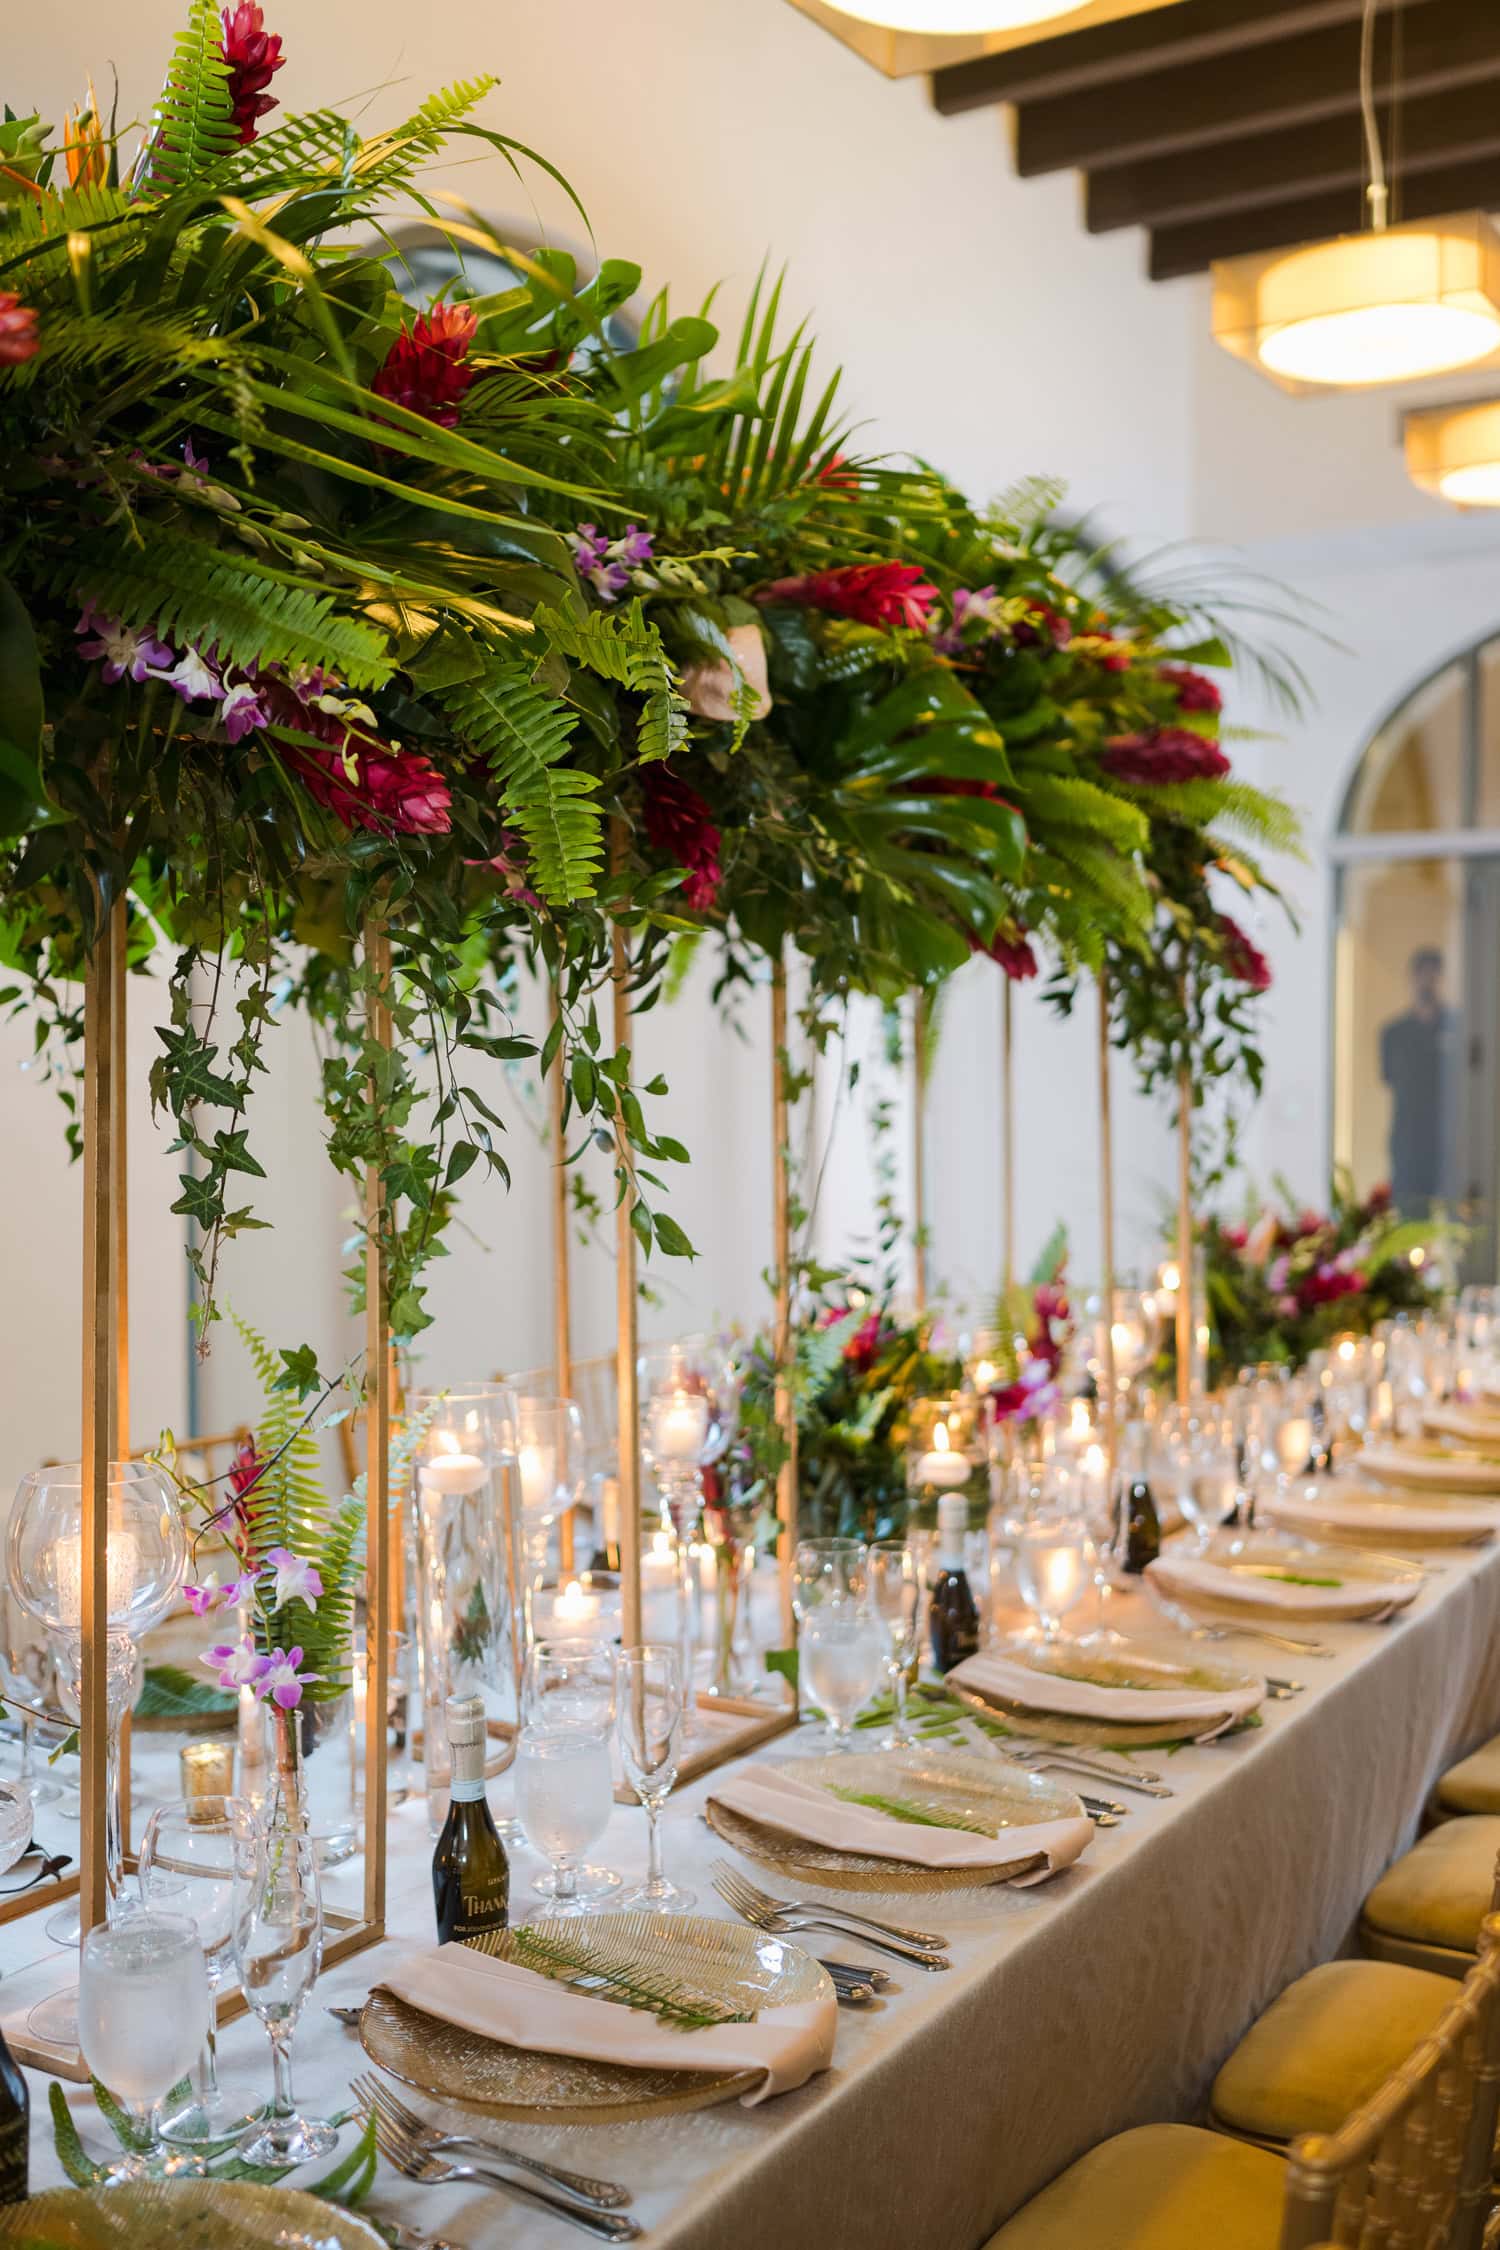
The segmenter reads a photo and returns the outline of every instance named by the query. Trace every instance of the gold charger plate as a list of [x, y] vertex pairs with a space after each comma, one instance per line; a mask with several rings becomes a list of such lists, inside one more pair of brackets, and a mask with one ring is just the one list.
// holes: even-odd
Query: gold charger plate
[[1449, 1493], [1405, 1491], [1397, 1487], [1362, 1486], [1333, 1482], [1275, 1495], [1265, 1503], [1268, 1515], [1288, 1530], [1322, 1540], [1366, 1546], [1374, 1542], [1387, 1549], [1473, 1546], [1490, 1541], [1500, 1529], [1500, 1504]]
[[[628, 2122], [716, 2106], [736, 2098], [758, 2083], [761, 2071], [670, 2071], [632, 2067], [505, 2045], [423, 2013], [376, 1987], [360, 2013], [359, 2038], [373, 2061], [422, 2092], [464, 2102], [506, 2121], [590, 2124]], [[698, 1991], [753, 2009], [807, 2002], [832, 1985], [826, 1971], [801, 1947], [734, 1923], [695, 1916], [665, 1917], [637, 1913], [591, 1915], [581, 1929], [593, 1949], [619, 1950], [620, 1960], [678, 1977]], [[564, 1942], [581, 1934], [577, 1921], [548, 1919], [531, 1926]]]
[[1360, 1473], [1384, 1484], [1438, 1492], [1500, 1497], [1500, 1453], [1473, 1448], [1460, 1450], [1438, 1442], [1415, 1440], [1369, 1443], [1353, 1459]]
[[794, 1762], [798, 1777], [921, 1801], [995, 1821], [997, 1838], [1014, 1836], [1014, 1848], [996, 1862], [959, 1869], [935, 1869], [919, 1862], [841, 1851], [767, 1827], [710, 1798], [703, 1810], [709, 1825], [726, 1843], [779, 1874], [823, 1889], [868, 1892], [958, 1891], [989, 1887], [1035, 1865], [1037, 1854], [1024, 1848], [1025, 1827], [1044, 1821], [1085, 1817], [1079, 1799], [1053, 1779], [1004, 1766], [995, 1760], [921, 1748], [907, 1752], [842, 1753]]
[[20, 2205], [0, 2207], [0, 2244], [16, 2244], [19, 2250], [326, 2250], [384, 2250], [383, 2236], [361, 2218], [304, 2192], [241, 2182], [193, 2179], [168, 2182], [127, 2182], [100, 2188], [66, 2188], [47, 2191]]
[[[1352, 1546], [1326, 1546], [1290, 1533], [1218, 1533], [1206, 1549], [1181, 1552], [1165, 1548], [1146, 1573], [1171, 1599], [1209, 1617], [1259, 1616], [1293, 1628], [1308, 1623], [1351, 1623], [1386, 1617], [1413, 1602], [1426, 1580], [1422, 1566], [1401, 1557]], [[1296, 1598], [1277, 1597], [1278, 1584], [1296, 1590]]]
[[[1005, 1653], [1010, 1662], [1031, 1657], [1040, 1681], [1050, 1666], [1084, 1668], [1089, 1681], [1102, 1686], [1161, 1689], [1178, 1686], [1197, 1695], [1218, 1690], [1237, 1696], [1256, 1688], [1263, 1700], [1264, 1684], [1259, 1676], [1204, 1655], [1194, 1644], [1163, 1635], [1137, 1637], [1108, 1634], [1091, 1642], [1008, 1646]], [[1217, 1713], [1187, 1718], [1167, 1715], [1140, 1722], [1057, 1712], [1043, 1704], [950, 1679], [944, 1683], [948, 1692], [1003, 1723], [1013, 1722], [1016, 1732], [1060, 1745], [1127, 1751], [1167, 1747], [1219, 1730], [1229, 1724], [1235, 1707], [1229, 1703]]]

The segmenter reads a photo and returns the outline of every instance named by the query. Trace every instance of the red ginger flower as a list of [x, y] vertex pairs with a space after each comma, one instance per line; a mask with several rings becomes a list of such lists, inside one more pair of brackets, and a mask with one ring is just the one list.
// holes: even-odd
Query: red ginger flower
[[241, 145], [249, 145], [256, 139], [258, 120], [280, 105], [266, 90], [274, 73], [284, 67], [281, 36], [265, 32], [262, 7], [254, 0], [238, 0], [238, 5], [222, 9], [223, 37], [220, 51], [228, 68], [228, 90], [236, 131]]
[[1011, 626], [1011, 637], [1017, 647], [1032, 647], [1046, 643], [1056, 650], [1065, 647], [1072, 638], [1072, 624], [1062, 613], [1042, 603], [1033, 603], [1025, 617]]
[[929, 609], [938, 598], [938, 589], [923, 578], [920, 567], [894, 562], [851, 565], [777, 581], [760, 591], [759, 600], [794, 602], [875, 627], [888, 629], [900, 626], [924, 632]]
[[449, 430], [458, 424], [462, 402], [477, 372], [466, 360], [477, 331], [478, 316], [470, 305], [440, 304], [416, 316], [409, 330], [404, 325], [372, 381], [372, 391]]
[[1296, 1292], [1298, 1303], [1304, 1311], [1337, 1302], [1348, 1296], [1363, 1293], [1366, 1287], [1365, 1277], [1357, 1271], [1348, 1271], [1325, 1262], [1305, 1278]]
[[867, 1316], [843, 1347], [842, 1360], [857, 1372], [868, 1372], [878, 1356], [882, 1332], [882, 1315], [877, 1311]]
[[1219, 714], [1223, 707], [1222, 693], [1216, 683], [1201, 672], [1187, 667], [1161, 666], [1157, 676], [1174, 689], [1179, 707], [1185, 713]]
[[1266, 992], [1274, 981], [1268, 961], [1240, 926], [1228, 915], [1220, 915], [1219, 930], [1224, 946], [1224, 964], [1226, 972], [1231, 978], [1258, 993]]
[[0, 368], [11, 365], [17, 365], [34, 357], [39, 348], [38, 314], [35, 308], [23, 304], [15, 294], [0, 289]]
[[1140, 785], [1158, 785], [1224, 777], [1230, 770], [1230, 761], [1215, 743], [1187, 728], [1167, 727], [1110, 739], [1099, 761], [1103, 770], [1117, 780]]
[[316, 802], [332, 812], [344, 827], [386, 835], [448, 832], [451, 827], [451, 795], [448, 782], [424, 755], [399, 748], [360, 732], [346, 715], [303, 700], [288, 685], [270, 680], [261, 683], [275, 722], [300, 735], [317, 737], [322, 747], [306, 742], [282, 745], [282, 752]]
[[722, 874], [719, 858], [721, 836], [706, 800], [662, 763], [652, 763], [642, 770], [644, 828], [650, 844], [686, 870], [681, 897], [691, 911], [707, 913], [714, 907]]
[[975, 950], [980, 951], [1002, 968], [1011, 981], [1027, 981], [1038, 976], [1040, 966], [1026, 931], [1017, 924], [1014, 935], [998, 934], [987, 947], [975, 945]]

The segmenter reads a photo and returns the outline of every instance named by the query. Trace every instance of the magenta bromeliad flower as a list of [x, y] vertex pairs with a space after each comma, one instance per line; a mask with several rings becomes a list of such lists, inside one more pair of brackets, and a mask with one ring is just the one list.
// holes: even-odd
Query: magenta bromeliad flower
[[1224, 947], [1224, 967], [1227, 975], [1256, 993], [1263, 993], [1270, 989], [1273, 979], [1269, 962], [1237, 922], [1227, 915], [1219, 915], [1219, 931]]
[[289, 1600], [299, 1600], [313, 1611], [324, 1592], [321, 1576], [314, 1564], [279, 1545], [267, 1551], [265, 1562], [275, 1570], [275, 1581], [272, 1606], [278, 1612]]
[[720, 860], [721, 835], [706, 801], [663, 762], [648, 764], [642, 771], [643, 825], [651, 846], [685, 869], [681, 898], [690, 911], [708, 913], [715, 904], [722, 875]]
[[1133, 785], [1156, 786], [1203, 779], [1220, 779], [1230, 774], [1230, 762], [1219, 746], [1204, 736], [1184, 728], [1166, 727], [1110, 739], [1100, 758], [1101, 769], [1115, 779]]
[[926, 580], [920, 567], [893, 561], [840, 566], [819, 572], [778, 580], [757, 591], [757, 601], [797, 603], [882, 630], [907, 629], [925, 633], [932, 605], [939, 599], [938, 588]]
[[266, 91], [273, 75], [285, 65], [281, 36], [265, 32], [262, 7], [253, 0], [238, 0], [238, 5], [222, 9], [223, 36], [220, 51], [228, 69], [228, 91], [236, 130], [241, 146], [255, 141], [259, 121], [280, 103]]
[[1174, 689], [1179, 708], [1182, 712], [1217, 715], [1222, 711], [1223, 699], [1221, 691], [1215, 682], [1194, 668], [1177, 666], [1160, 666], [1157, 677]]
[[35, 356], [40, 347], [37, 310], [23, 303], [13, 292], [0, 290], [0, 367], [22, 364]]
[[404, 324], [371, 383], [371, 390], [448, 430], [457, 427], [463, 401], [478, 372], [467, 360], [477, 332], [478, 317], [471, 306], [442, 303], [416, 316], [408, 329]]

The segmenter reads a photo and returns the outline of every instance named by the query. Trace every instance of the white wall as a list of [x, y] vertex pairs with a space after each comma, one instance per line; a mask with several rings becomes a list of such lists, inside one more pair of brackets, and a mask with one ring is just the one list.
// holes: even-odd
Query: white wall
[[[350, 102], [371, 126], [392, 121], [434, 84], [491, 67], [504, 78], [484, 117], [544, 151], [579, 188], [602, 253], [633, 256], [687, 308], [720, 279], [732, 320], [763, 258], [789, 262], [788, 304], [810, 312], [829, 360], [850, 365], [849, 404], [875, 444], [924, 452], [981, 496], [1028, 472], [1053, 472], [1145, 547], [1193, 532], [1244, 543], [1329, 607], [1348, 654], [1312, 650], [1319, 714], [1255, 759], [1309, 808], [1317, 840], [1369, 723], [1405, 684], [1496, 617], [1500, 564], [1494, 552], [1423, 555], [1440, 514], [1400, 477], [1390, 399], [1289, 402], [1212, 348], [1201, 287], [1147, 285], [1138, 236], [1085, 234], [1073, 179], [1016, 180], [999, 111], [940, 121], [921, 81], [889, 84], [779, 0], [456, 0], [420, 13], [392, 0], [269, 0], [291, 56], [274, 89], [289, 106]], [[677, 1005], [641, 1022], [640, 1057], [672, 1082], [663, 1116], [694, 1153], [675, 1205], [704, 1254], [691, 1269], [666, 1267], [646, 1332], [762, 1308], [769, 1202], [765, 1003], [743, 1006], [743, 1037], [711, 1020], [705, 960]], [[0, 1476], [64, 1442], [77, 1348], [77, 1177], [64, 1169], [49, 1098], [8, 1071], [0, 1077], [0, 1135], [17, 1156], [0, 1232], [10, 1286], [0, 1316], [7, 1403]], [[336, 1354], [350, 1335], [337, 1280], [346, 1190], [320, 1166], [309, 1035], [291, 1024], [257, 1106], [257, 1142], [273, 1176], [259, 1194], [277, 1229], [232, 1247], [225, 1297], [278, 1336]], [[476, 1185], [450, 1259], [435, 1271], [427, 1372], [446, 1378], [544, 1359], [549, 1347], [549, 1167], [535, 1117], [508, 1095], [513, 1194]], [[998, 975], [980, 964], [957, 981], [934, 1084], [930, 1186], [936, 1278], [982, 1300], [999, 1267]], [[1027, 1260], [1062, 1213], [1073, 1216], [1078, 1277], [1098, 1265], [1094, 1021], [1057, 1025], [1031, 990], [1018, 996], [1019, 1256]], [[0, 94], [54, 115], [118, 63], [124, 114], [146, 108], [180, 12], [175, 0], [75, 0], [64, 10], [10, 11]], [[1273, 1086], [1251, 1153], [1318, 1191], [1327, 1151], [1324, 876], [1296, 877], [1307, 920], [1300, 944], [1267, 931], [1280, 975], [1270, 1029]], [[138, 1428], [185, 1413], [184, 1342], [168, 1173], [140, 1129], [133, 1164]], [[1117, 1071], [1121, 1262], [1144, 1263], [1172, 1180], [1168, 1125], [1136, 1100]], [[862, 1092], [843, 1104], [819, 1222], [825, 1253], [869, 1233], [873, 1208]], [[577, 1351], [600, 1350], [612, 1333], [609, 1259], [597, 1247], [577, 1255]], [[455, 165], [451, 184], [489, 216], [531, 224], [530, 202], [497, 158]], [[223, 1423], [251, 1405], [232, 1342], [220, 1342], [198, 1390], [201, 1420]], [[536, 214], [575, 243], [581, 228], [556, 191], [534, 180]], [[854, 1037], [873, 1056], [879, 1028], [863, 1011]], [[824, 1130], [836, 1108], [828, 1070], [819, 1093]], [[1351, 524], [1368, 534], [1356, 552], [1337, 543]]]

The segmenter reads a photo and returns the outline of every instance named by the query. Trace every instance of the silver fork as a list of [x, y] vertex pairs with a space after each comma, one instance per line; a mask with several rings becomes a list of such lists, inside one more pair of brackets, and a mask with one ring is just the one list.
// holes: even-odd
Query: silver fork
[[[738, 1916], [773, 1935], [798, 1934], [810, 1930], [820, 1930], [848, 1938], [853, 1934], [847, 1926], [815, 1911], [774, 1909], [753, 1903], [722, 1875], [713, 1876], [714, 1886]], [[861, 1942], [902, 1961], [935, 1972], [948, 1970], [952, 1964], [945, 1953], [922, 1949], [864, 1930], [859, 1933]]]
[[568, 2192], [584, 2203], [601, 2210], [621, 2209], [630, 2203], [630, 2191], [605, 2179], [575, 2173], [510, 2147], [469, 2134], [451, 2134], [440, 2131], [402, 2102], [392, 2089], [368, 2072], [353, 2079], [352, 2090], [365, 2109], [378, 2108], [430, 2153], [467, 2148], [508, 2165], [535, 2174]]
[[433, 2155], [396, 2125], [382, 2108], [372, 2105], [365, 2111], [373, 2125], [378, 2148], [402, 2175], [422, 2184], [476, 2183], [496, 2187], [517, 2200], [555, 2215], [599, 2238], [614, 2242], [636, 2240], [643, 2231], [636, 2221], [622, 2214], [598, 2211], [488, 2164], [461, 2164]]
[[722, 1893], [718, 1878], [721, 1874], [753, 1904], [773, 1912], [812, 1912], [832, 1915], [862, 1928], [925, 1950], [946, 1948], [949, 1941], [943, 1935], [878, 1920], [841, 1905], [828, 1906], [826, 1902], [778, 1898], [763, 1891], [725, 1860], [714, 1862], [711, 1872]]
[[1160, 1799], [1169, 1798], [1175, 1793], [1154, 1770], [1144, 1768], [1136, 1770], [1096, 1762], [1064, 1747], [1042, 1743], [1028, 1744], [997, 1746], [1008, 1762], [1031, 1771], [1053, 1770], [1098, 1781]]

